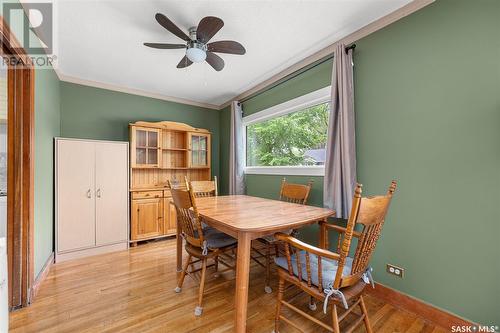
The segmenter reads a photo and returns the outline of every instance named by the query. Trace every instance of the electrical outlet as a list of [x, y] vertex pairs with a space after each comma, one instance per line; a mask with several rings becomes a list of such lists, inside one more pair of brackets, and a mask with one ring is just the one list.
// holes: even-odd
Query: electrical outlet
[[405, 269], [394, 265], [388, 264], [386, 264], [386, 270], [388, 274], [394, 275], [400, 278], [404, 278], [404, 273]]

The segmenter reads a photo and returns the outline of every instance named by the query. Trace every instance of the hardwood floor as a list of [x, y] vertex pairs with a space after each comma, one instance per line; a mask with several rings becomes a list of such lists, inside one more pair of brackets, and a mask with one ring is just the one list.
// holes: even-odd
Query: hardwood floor
[[[40, 288], [37, 298], [32, 306], [10, 313], [10, 332], [200, 332], [232, 332], [234, 313], [234, 272], [227, 272], [215, 279], [212, 269], [208, 271], [203, 316], [199, 319], [193, 313], [198, 293], [197, 282], [187, 277], [181, 294], [175, 294], [176, 272], [175, 239], [146, 244], [124, 251], [81, 259], [54, 265]], [[413, 314], [402, 311], [371, 296], [367, 296], [366, 300], [372, 324], [375, 332], [412, 332], [439, 333], [448, 331], [425, 321]], [[265, 272], [260, 266], [252, 265], [251, 269], [248, 314], [248, 332], [271, 332], [274, 327], [275, 292], [268, 294], [264, 293]], [[322, 329], [294, 315], [294, 320], [303, 322], [308, 332], [323, 332]], [[291, 303], [307, 311], [307, 299], [300, 295]], [[280, 332], [295, 332], [293, 328], [283, 323]], [[317, 316], [322, 317], [322, 306], [318, 305]], [[276, 280], [273, 276], [272, 285], [276, 290]], [[296, 291], [290, 290], [287, 295], [293, 295]], [[364, 332], [362, 325], [356, 332]]]

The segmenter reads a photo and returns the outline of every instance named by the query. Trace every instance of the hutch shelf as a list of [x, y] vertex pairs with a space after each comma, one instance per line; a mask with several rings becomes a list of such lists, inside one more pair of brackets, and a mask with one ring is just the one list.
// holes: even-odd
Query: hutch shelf
[[176, 234], [176, 214], [167, 181], [178, 182], [184, 182], [184, 176], [189, 180], [211, 180], [211, 135], [208, 130], [195, 128], [183, 123], [166, 121], [156, 122], [149, 122], [139, 121], [130, 125], [130, 173], [131, 211], [130, 242], [133, 247], [139, 241], [158, 238]]

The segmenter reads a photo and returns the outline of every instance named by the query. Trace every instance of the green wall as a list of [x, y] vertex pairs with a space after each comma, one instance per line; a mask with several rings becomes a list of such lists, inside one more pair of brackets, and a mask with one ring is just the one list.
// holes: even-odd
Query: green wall
[[[358, 176], [369, 195], [382, 191], [393, 177], [400, 182], [385, 230], [373, 261], [378, 281], [469, 319], [486, 324], [500, 324], [500, 311], [498, 306], [500, 270], [498, 238], [500, 231], [496, 209], [499, 202], [498, 189], [500, 185], [500, 42], [500, 0], [469, 1], [447, 0], [438, 2], [356, 43], [355, 60], [355, 98], [357, 141]], [[400, 280], [383, 273], [386, 261], [406, 268], [407, 278]]]
[[[363, 184], [366, 195], [384, 193], [392, 178], [398, 180], [399, 185], [380, 241], [372, 263], [377, 281], [468, 319], [490, 325], [500, 323], [498, 307], [500, 268], [498, 238], [500, 227], [495, 209], [499, 202], [498, 189], [500, 185], [500, 39], [498, 35], [500, 28], [500, 1], [439, 0], [433, 4], [359, 41], [354, 53], [355, 69], [355, 95], [358, 179]], [[330, 84], [331, 62], [313, 75], [307, 72], [243, 104], [245, 115], [250, 114]], [[251, 195], [277, 198], [280, 176], [247, 175], [247, 193]], [[406, 277], [402, 280], [385, 274], [385, 263], [392, 263], [406, 268]], [[311, 204], [322, 205], [321, 177], [316, 177]], [[220, 115], [221, 137], [229, 136], [229, 110], [223, 110]], [[227, 164], [227, 141], [221, 141], [221, 165]], [[315, 230], [301, 231], [301, 237], [316, 242]], [[289, 177], [291, 181], [305, 182], [309, 177]], [[223, 169], [222, 178], [227, 178], [227, 169]]]
[[159, 121], [166, 120], [186, 123], [195, 127], [210, 129], [212, 133], [212, 171], [213, 175], [219, 176], [219, 111], [155, 99], [97, 88], [90, 87], [61, 81], [61, 136], [65, 137], [110, 140], [129, 141], [129, 135], [128, 124], [137, 121]]
[[37, 69], [35, 73], [35, 157], [34, 212], [34, 246], [35, 268], [35, 276], [37, 276], [45, 263], [53, 251], [54, 235], [54, 189], [53, 185], [54, 179], [53, 154], [53, 138], [60, 135], [60, 99], [59, 80], [52, 69]]

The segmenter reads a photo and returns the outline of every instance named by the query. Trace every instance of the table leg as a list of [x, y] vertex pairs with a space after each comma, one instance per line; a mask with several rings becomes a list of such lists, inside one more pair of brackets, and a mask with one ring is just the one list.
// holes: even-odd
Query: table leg
[[235, 324], [235, 332], [240, 333], [246, 333], [247, 308], [250, 262], [251, 238], [248, 233], [240, 233], [238, 236], [237, 264], [236, 269], [236, 283], [235, 306], [236, 311]]
[[319, 239], [319, 248], [324, 249], [326, 249], [328, 245], [327, 239], [328, 235], [326, 228], [326, 227], [323, 225], [327, 223], [327, 219], [323, 219], [325, 220], [319, 221], [320, 234]]
[[182, 250], [183, 240], [180, 232], [181, 232], [178, 224], [177, 223], [176, 234], [176, 245], [177, 268], [177, 272], [183, 271], [182, 270]]

